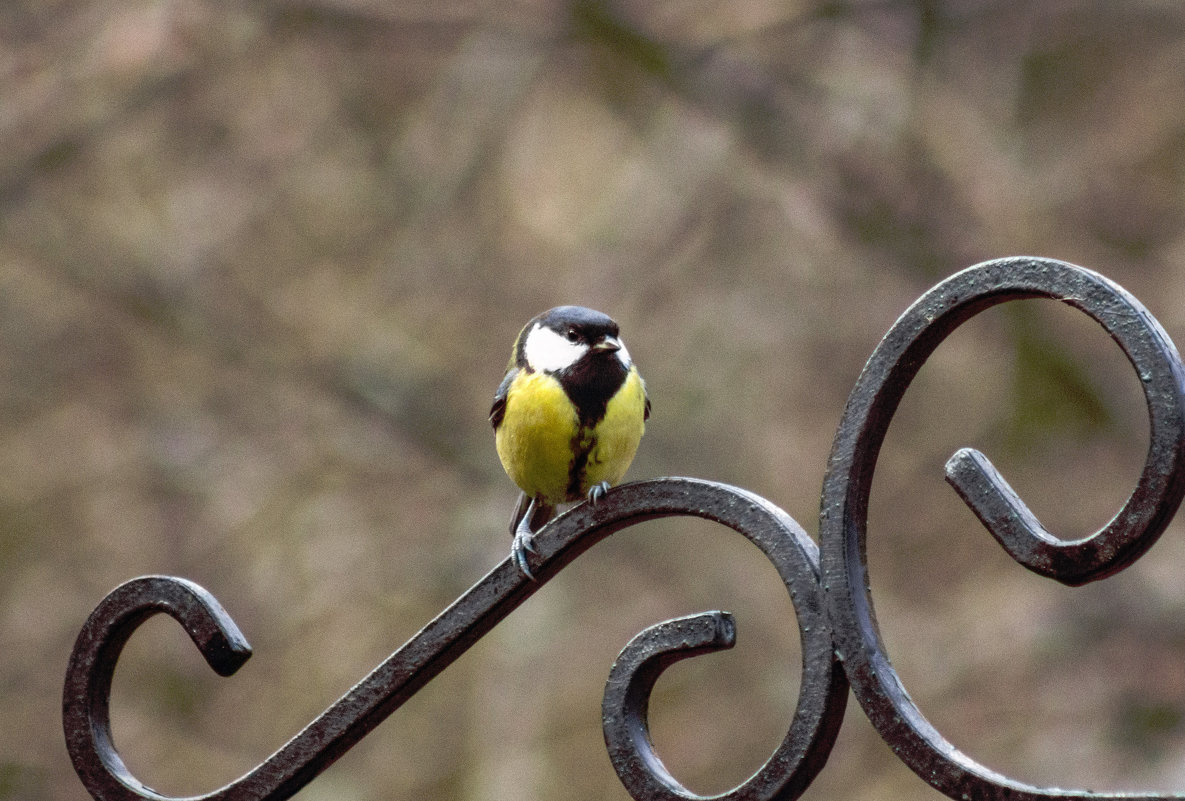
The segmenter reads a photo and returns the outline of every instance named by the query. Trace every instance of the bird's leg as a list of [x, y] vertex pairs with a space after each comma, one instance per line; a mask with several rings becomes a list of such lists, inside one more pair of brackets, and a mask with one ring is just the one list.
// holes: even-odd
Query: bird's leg
[[516, 522], [512, 521], [512, 530], [513, 536], [511, 554], [513, 560], [523, 574], [532, 581], [537, 581], [529, 568], [527, 553], [537, 553], [534, 543], [534, 534], [554, 515], [555, 507], [540, 498], [531, 498], [528, 502], [528, 496], [523, 492], [515, 516]]
[[531, 510], [531, 506], [532, 498], [524, 492], [520, 492], [516, 506], [509, 524], [509, 531], [512, 536], [515, 535], [521, 523], [528, 515]]
[[611, 485], [608, 481], [602, 481], [592, 486], [587, 493], [587, 498], [590, 503], [595, 505], [608, 491]]

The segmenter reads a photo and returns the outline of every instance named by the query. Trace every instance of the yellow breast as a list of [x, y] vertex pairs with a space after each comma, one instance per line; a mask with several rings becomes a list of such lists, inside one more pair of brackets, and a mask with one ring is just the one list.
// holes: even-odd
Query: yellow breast
[[575, 408], [553, 375], [521, 372], [508, 390], [504, 417], [496, 432], [496, 448], [504, 468], [513, 481], [530, 496], [539, 496], [554, 504], [582, 499], [592, 486], [603, 481], [613, 484], [620, 481], [632, 461], [644, 430], [645, 389], [636, 369], [631, 369], [626, 381], [607, 407], [605, 416], [594, 426], [581, 428]]
[[578, 432], [578, 420], [575, 409], [557, 380], [547, 374], [521, 372], [508, 390], [504, 417], [496, 432], [496, 448], [504, 468], [512, 480], [530, 496], [540, 496], [553, 502], [565, 501], [570, 467], [574, 457], [572, 443]]

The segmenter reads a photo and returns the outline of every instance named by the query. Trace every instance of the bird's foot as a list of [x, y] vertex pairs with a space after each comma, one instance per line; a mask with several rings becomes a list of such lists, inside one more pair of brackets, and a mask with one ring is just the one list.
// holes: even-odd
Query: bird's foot
[[513, 560], [523, 574], [532, 581], [537, 581], [529, 567], [527, 553], [538, 554], [534, 541], [534, 533], [530, 528], [531, 514], [526, 514], [519, 523], [515, 530], [512, 542], [511, 555]]
[[587, 493], [587, 498], [590, 503], [594, 505], [600, 501], [603, 496], [607, 493], [611, 486], [608, 481], [602, 481], [592, 486]]

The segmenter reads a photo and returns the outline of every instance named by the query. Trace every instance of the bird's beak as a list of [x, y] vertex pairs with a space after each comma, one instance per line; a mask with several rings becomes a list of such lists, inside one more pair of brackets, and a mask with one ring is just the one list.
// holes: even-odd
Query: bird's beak
[[591, 349], [593, 351], [611, 353], [619, 351], [622, 347], [622, 343], [619, 338], [612, 336], [605, 336], [593, 345]]

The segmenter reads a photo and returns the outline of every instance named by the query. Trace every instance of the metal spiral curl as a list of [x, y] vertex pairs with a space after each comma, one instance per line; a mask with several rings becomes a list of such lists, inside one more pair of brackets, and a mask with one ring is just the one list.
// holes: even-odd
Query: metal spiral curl
[[[749, 780], [714, 800], [796, 799], [825, 765], [843, 717], [849, 683], [870, 721], [898, 756], [930, 785], [952, 798], [1014, 801], [1185, 798], [1181, 796], [1106, 794], [1032, 787], [990, 770], [958, 751], [923, 717], [894, 671], [877, 628], [868, 576], [866, 546], [868, 500], [877, 457], [895, 409], [921, 366], [943, 339], [969, 318], [996, 304], [1023, 298], [1053, 298], [1077, 307], [1103, 326], [1129, 358], [1144, 389], [1151, 432], [1146, 463], [1132, 495], [1111, 521], [1092, 536], [1068, 542], [1050, 534], [982, 453], [962, 448], [947, 463], [947, 479], [1004, 549], [1025, 568], [1073, 586], [1117, 573], [1144, 553], [1167, 526], [1185, 494], [1185, 368], [1166, 333], [1140, 303], [1102, 275], [1052, 259], [1016, 258], [985, 262], [955, 275], [930, 290], [899, 318], [872, 355], [848, 399], [824, 477], [820, 522], [821, 553], [797, 523], [773, 504], [744, 490], [705, 480], [671, 477], [616, 487], [595, 506], [582, 504], [548, 524], [536, 537], [538, 583], [527, 580], [508, 558], [274, 754], [232, 784], [189, 801], [286, 799], [305, 786], [582, 552], [610, 534], [647, 519], [693, 515], [728, 526], [751, 540], [775, 566], [794, 604], [802, 646], [802, 679], [796, 712], [781, 746]], [[66, 678], [62, 711], [68, 750], [84, 786], [99, 801], [169, 800], [130, 775], [112, 740], [108, 713], [112, 674], [123, 647], [138, 626], [157, 612], [175, 617], [216, 672], [230, 676], [250, 655], [249, 646], [229, 616], [205, 590], [183, 579], [151, 576], [135, 579], [113, 590], [92, 613], [76, 641]], [[649, 627], [627, 645], [611, 670], [603, 701], [603, 727], [611, 761], [628, 792], [638, 801], [698, 799], [667, 771], [651, 743], [647, 721], [650, 693], [662, 672], [677, 660], [732, 646], [736, 628], [725, 612], [707, 612]]]
[[[539, 564], [535, 582], [527, 580], [510, 559], [505, 560], [272, 756], [231, 784], [190, 801], [269, 801], [290, 797], [324, 770], [570, 562], [602, 538], [644, 520], [674, 516], [694, 516], [718, 522], [748, 537], [771, 560], [788, 589], [800, 623], [803, 662], [800, 700], [785, 741], [755, 777], [722, 798], [789, 799], [797, 797], [826, 761], [843, 715], [848, 687], [833, 651], [819, 585], [817, 547], [788, 515], [752, 493], [719, 483], [685, 478], [666, 478], [613, 488], [597, 505], [582, 504], [548, 524], [536, 536]], [[169, 800], [130, 774], [112, 741], [109, 719], [111, 678], [121, 650], [137, 627], [155, 613], [169, 614], [184, 626], [210, 664], [224, 676], [233, 673], [250, 655], [249, 645], [215, 599], [195, 584], [173, 577], [142, 577], [119, 586], [98, 605], [79, 635], [69, 664], [64, 695], [64, 722], [69, 753], [86, 788], [100, 801]], [[674, 644], [660, 634], [672, 631], [670, 622], [639, 635], [618, 661], [606, 691], [604, 726], [615, 768], [635, 798], [695, 798], [673, 780], [654, 755], [645, 726], [650, 691], [657, 677], [655, 656], [664, 666]]]
[[1141, 381], [1147, 404], [1151, 431], [1146, 461], [1135, 490], [1115, 517], [1099, 531], [1080, 540], [1062, 541], [1047, 531], [981, 452], [962, 448], [947, 462], [947, 479], [1006, 551], [1025, 568], [1074, 586], [1116, 573], [1143, 554], [1165, 529], [1185, 494], [1185, 369], [1167, 334], [1140, 303], [1119, 286], [1093, 271], [1051, 259], [1013, 258], [986, 262], [956, 274], [930, 290], [899, 318], [870, 357], [850, 396], [833, 445], [823, 488], [820, 524], [823, 576], [837, 649], [858, 701], [880, 734], [918, 775], [951, 798], [1032, 801], [1039, 799], [1154, 799], [1159, 795], [1104, 794], [1033, 787], [989, 770], [956, 749], [922, 715], [894, 671], [877, 626], [868, 578], [866, 544], [868, 501], [877, 457], [893, 414], [914, 376], [939, 343], [967, 319], [992, 306], [1015, 299], [1052, 298], [1078, 308], [1099, 323], [1122, 348]]

